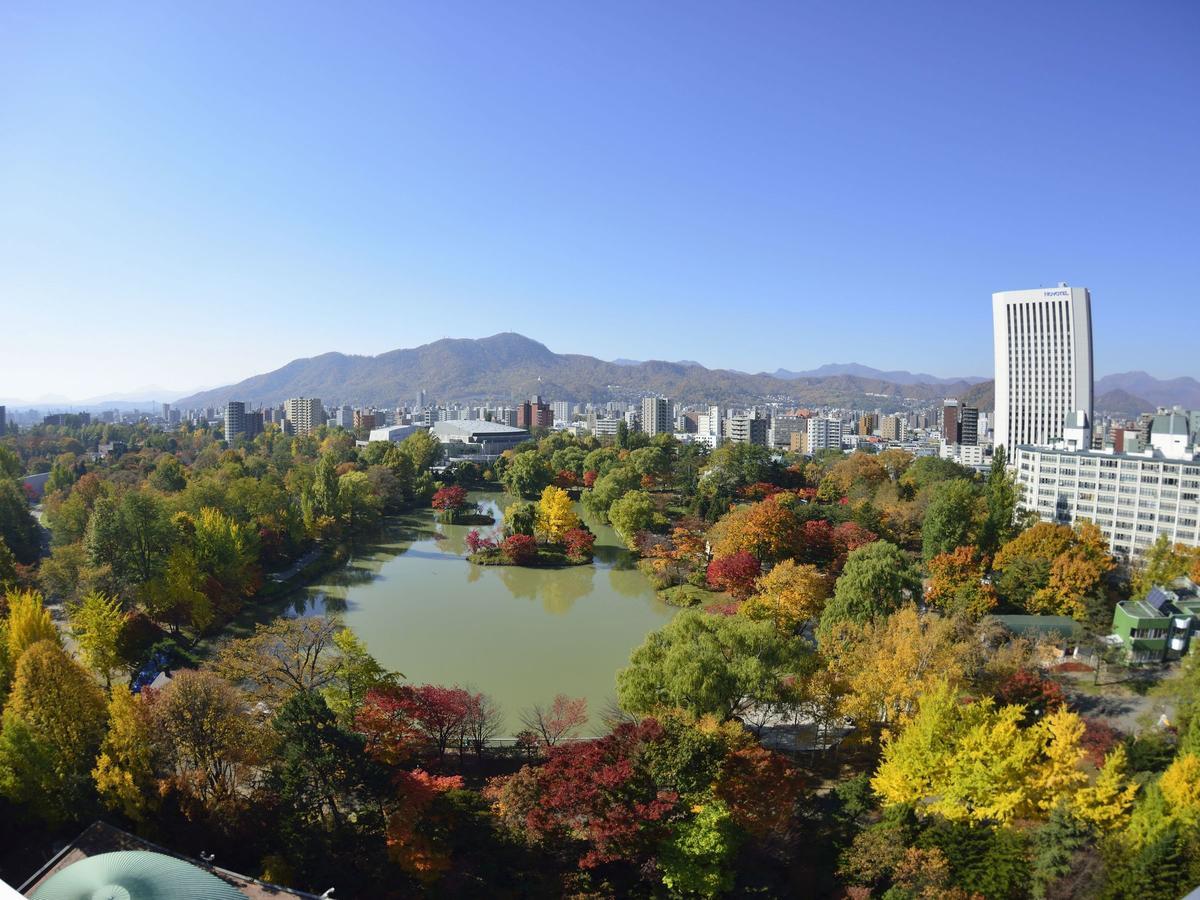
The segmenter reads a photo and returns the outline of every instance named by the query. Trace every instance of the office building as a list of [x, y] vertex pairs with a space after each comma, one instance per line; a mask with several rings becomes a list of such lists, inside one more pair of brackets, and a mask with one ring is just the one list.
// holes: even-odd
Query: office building
[[822, 450], [831, 449], [841, 450], [843, 425], [839, 419], [820, 417], [813, 417], [808, 420], [807, 427], [807, 452], [812, 455]]
[[784, 415], [772, 417], [768, 435], [768, 442], [771, 447], [787, 450], [792, 450], [792, 435], [800, 433], [806, 433], [807, 427], [807, 417], [792, 415]]
[[641, 420], [641, 428], [648, 435], [652, 436], [665, 433], [673, 433], [673, 422], [671, 410], [671, 402], [665, 397], [647, 397], [642, 400]]
[[599, 437], [607, 436], [612, 437], [617, 435], [618, 425], [621, 420], [617, 418], [598, 417], [593, 413], [588, 416], [588, 428], [594, 436]]
[[548, 404], [542, 401], [540, 396], [535, 395], [519, 406], [516, 412], [516, 428], [532, 431], [535, 427], [550, 428], [553, 424], [553, 414]]
[[704, 412], [699, 414], [697, 418], [697, 434], [709, 438], [707, 442], [712, 446], [718, 445], [723, 436], [722, 412], [720, 406], [712, 405]]
[[161, 417], [166, 422], [170, 422], [171, 405], [168, 403], [161, 403]]
[[944, 402], [941, 428], [943, 442], [950, 444], [959, 444], [959, 408], [956, 400], [949, 399]]
[[993, 293], [995, 373], [995, 406], [994, 443], [1009, 450], [1022, 445], [1048, 446], [1061, 437], [1063, 424], [1069, 413], [1082, 412], [1090, 428], [1092, 417], [1093, 386], [1090, 294], [1086, 288], [1074, 288], [1062, 283], [1057, 288]]
[[572, 410], [572, 405], [570, 401], [557, 401], [551, 404], [551, 408], [554, 422], [571, 423], [573, 417]]
[[979, 444], [979, 422], [980, 418], [978, 407], [959, 406], [959, 419], [958, 426], [959, 444], [970, 446]]
[[325, 424], [325, 416], [323, 407], [319, 398], [301, 398], [287, 399], [284, 404], [285, 417], [292, 425], [295, 435], [306, 435]]
[[874, 414], [867, 413], [860, 416], [858, 420], [857, 434], [862, 437], [873, 435], [875, 425]]
[[362, 429], [369, 431], [376, 428], [379, 424], [374, 411], [369, 411], [360, 409], [353, 412], [353, 426], [355, 430]]
[[245, 437], [246, 430], [245, 415], [246, 417], [245, 403], [240, 401], [229, 401], [226, 406], [224, 414], [224, 439], [230, 445], [239, 437]]
[[1161, 410], [1152, 420], [1149, 446], [1142, 450], [1118, 452], [1110, 448], [1098, 451], [1078, 439], [1079, 423], [1069, 423], [1064, 439], [1054, 447], [1017, 446], [1013, 459], [1019, 484], [1023, 487], [1021, 506], [1036, 513], [1041, 519], [1070, 525], [1084, 518], [1095, 523], [1105, 535], [1112, 553], [1128, 560], [1141, 554], [1162, 534], [1174, 543], [1200, 547], [1200, 451], [1197, 447], [1200, 411]]
[[334, 415], [335, 424], [343, 429], [350, 430], [354, 427], [354, 412], [351, 406], [347, 405], [342, 405], [335, 410]]

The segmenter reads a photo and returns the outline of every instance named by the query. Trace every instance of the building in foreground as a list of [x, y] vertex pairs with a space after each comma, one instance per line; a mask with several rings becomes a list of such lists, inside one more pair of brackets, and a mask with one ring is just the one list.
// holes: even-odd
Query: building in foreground
[[1188, 578], [1181, 578], [1168, 587], [1155, 586], [1143, 600], [1129, 600], [1118, 603], [1114, 611], [1111, 642], [1115, 646], [1119, 645], [1126, 661], [1133, 663], [1149, 663], [1177, 659], [1193, 650], [1189, 640], [1200, 626], [1200, 588]]
[[1063, 421], [1073, 412], [1082, 411], [1090, 428], [1093, 414], [1092, 401], [1093, 386], [1090, 294], [1086, 288], [1072, 288], [1061, 282], [1057, 288], [993, 293], [995, 376], [995, 400], [994, 445], [1005, 447], [1011, 457], [1013, 448], [1022, 445], [1049, 445], [1061, 437]]
[[1103, 532], [1114, 555], [1127, 560], [1143, 552], [1162, 534], [1174, 543], [1200, 547], [1200, 452], [1197, 448], [1197, 434], [1200, 429], [1200, 411], [1162, 410], [1154, 417], [1150, 433], [1150, 445], [1145, 450], [1119, 453], [1110, 449], [1092, 450], [1085, 428], [1073, 428], [1069, 418], [1065, 430], [1067, 439], [1055, 447], [1017, 446], [1013, 461], [1022, 490], [1022, 506], [1048, 521], [1071, 524], [1083, 519], [1093, 521]]

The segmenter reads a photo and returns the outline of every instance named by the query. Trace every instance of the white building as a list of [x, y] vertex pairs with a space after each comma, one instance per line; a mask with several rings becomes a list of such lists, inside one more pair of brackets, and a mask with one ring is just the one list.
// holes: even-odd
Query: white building
[[944, 440], [939, 443], [939, 456], [943, 459], [947, 459], [965, 467], [983, 470], [987, 468], [989, 464], [985, 462], [984, 447], [976, 444], [948, 443]]
[[1062, 436], [1062, 424], [1070, 412], [1083, 411], [1089, 428], [1092, 420], [1093, 382], [1090, 294], [1086, 288], [1074, 288], [1062, 283], [1057, 288], [993, 293], [995, 373], [995, 406], [994, 443], [1010, 449], [1020, 445], [1049, 445]]
[[722, 411], [719, 405], [707, 406], [707, 411], [698, 415], [697, 420], [697, 433], [708, 439], [704, 442], [714, 447], [718, 444], [723, 436], [722, 419]]
[[286, 399], [284, 406], [286, 420], [290, 422], [297, 435], [305, 435], [310, 433], [326, 423], [324, 409], [319, 398], [301, 398]]
[[822, 450], [842, 448], [843, 424], [839, 419], [822, 417], [808, 418], [807, 427], [807, 447], [810, 455]]
[[448, 420], [438, 422], [430, 429], [430, 433], [439, 440], [449, 461], [466, 460], [484, 462], [494, 461], [504, 452], [530, 439], [531, 435], [527, 429], [512, 427], [499, 423], [474, 420]]
[[550, 404], [555, 422], [567, 424], [573, 420], [572, 405], [571, 401], [556, 401]]
[[674, 432], [670, 400], [663, 397], [647, 397], [642, 400], [641, 420], [641, 429], [648, 435], [652, 436], [663, 433], [669, 434]]
[[417, 432], [427, 430], [423, 427], [411, 425], [394, 425], [370, 430], [367, 442], [386, 441], [398, 443]]
[[1110, 449], [1072, 449], [1065, 440], [1055, 448], [1019, 446], [1013, 459], [1019, 483], [1023, 486], [1022, 506], [1045, 520], [1069, 524], [1085, 518], [1096, 523], [1108, 539], [1111, 552], [1127, 559], [1142, 552], [1164, 533], [1173, 542], [1200, 547], [1200, 451], [1197, 447], [1200, 429], [1200, 411], [1174, 410], [1161, 410], [1153, 419], [1149, 447], [1142, 451], [1117, 453]]

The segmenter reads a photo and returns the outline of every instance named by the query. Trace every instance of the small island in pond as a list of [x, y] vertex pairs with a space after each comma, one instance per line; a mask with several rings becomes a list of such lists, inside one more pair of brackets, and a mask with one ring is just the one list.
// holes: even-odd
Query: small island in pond
[[[532, 567], [555, 567], [590, 564], [593, 558], [594, 534], [584, 526], [575, 512], [571, 496], [561, 488], [552, 485], [546, 487], [537, 503], [518, 501], [505, 510], [503, 531], [490, 536], [481, 535], [477, 529], [467, 534], [468, 559], [475, 564]], [[461, 488], [452, 487], [439, 490], [433, 500], [434, 507], [453, 517], [452, 521], [463, 524], [478, 524], [466, 515], [473, 514], [488, 521], [479, 524], [493, 524], [492, 518], [479, 516], [466, 500], [466, 491]]]

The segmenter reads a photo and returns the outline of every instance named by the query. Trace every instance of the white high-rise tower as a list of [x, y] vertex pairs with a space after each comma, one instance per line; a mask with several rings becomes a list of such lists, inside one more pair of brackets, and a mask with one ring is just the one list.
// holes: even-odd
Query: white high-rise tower
[[1004, 446], [1012, 460], [1014, 447], [1024, 444], [1047, 445], [1062, 437], [1065, 418], [1072, 413], [1083, 412], [1087, 429], [1092, 425], [1093, 381], [1090, 293], [1086, 288], [1070, 287], [1063, 282], [1057, 288], [993, 293], [995, 372], [995, 405], [994, 444]]

